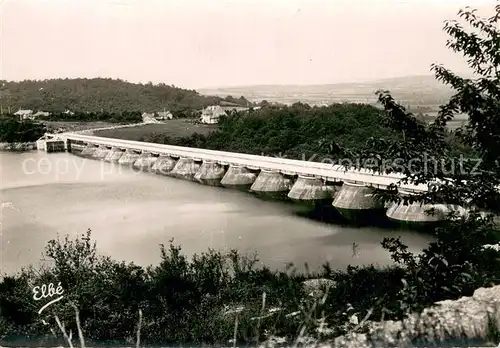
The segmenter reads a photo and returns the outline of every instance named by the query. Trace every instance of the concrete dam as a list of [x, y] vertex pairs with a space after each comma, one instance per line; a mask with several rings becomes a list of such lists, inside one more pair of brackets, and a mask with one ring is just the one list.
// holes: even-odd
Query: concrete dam
[[427, 191], [427, 185], [398, 184], [404, 176], [397, 174], [383, 174], [367, 170], [357, 170], [331, 164], [210, 150], [174, 146], [99, 137], [74, 133], [64, 133], [55, 135], [47, 134], [46, 139], [60, 139], [69, 153], [89, 158], [131, 167], [138, 170], [196, 182], [206, 185], [217, 186], [249, 191], [261, 196], [276, 199], [287, 199], [317, 207], [322, 206], [332, 207], [345, 219], [358, 222], [368, 220], [378, 216], [403, 225], [418, 226], [434, 224], [444, 220], [447, 212], [460, 208], [442, 204], [430, 205], [415, 203], [409, 205], [382, 202], [373, 195], [374, 188], [383, 189], [392, 184], [398, 185], [400, 191], [408, 195]]

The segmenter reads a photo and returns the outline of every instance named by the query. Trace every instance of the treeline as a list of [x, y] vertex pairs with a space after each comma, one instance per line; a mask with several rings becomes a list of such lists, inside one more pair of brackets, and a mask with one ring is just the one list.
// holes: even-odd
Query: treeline
[[44, 135], [47, 130], [45, 126], [40, 123], [27, 120], [22, 122], [16, 120], [11, 117], [0, 117], [0, 142], [14, 143], [15, 142], [32, 142], [37, 140]]
[[84, 79], [70, 79], [27, 80], [19, 82], [0, 81], [0, 104], [5, 112], [10, 108], [11, 113], [23, 109], [41, 110], [51, 112], [62, 112], [67, 109], [88, 112], [98, 112], [104, 110], [110, 112], [120, 112], [134, 110], [138, 110], [142, 112], [155, 112], [167, 109], [173, 112], [176, 117], [178, 113], [182, 114], [189, 110], [198, 110], [210, 105], [219, 104], [224, 101], [244, 106], [251, 103], [243, 97], [238, 98], [230, 97], [223, 98], [212, 96], [204, 96], [193, 90], [183, 89], [172, 85], [147, 83], [143, 84], [127, 82], [119, 79], [102, 78]]
[[41, 120], [52, 121], [65, 121], [69, 122], [84, 121], [88, 122], [97, 121], [104, 121], [112, 123], [138, 123], [142, 122], [142, 116], [141, 112], [137, 111], [127, 112], [129, 111], [117, 112], [87, 112], [75, 111], [74, 113], [56, 112], [49, 115], [40, 117]]
[[[218, 130], [206, 135], [196, 133], [189, 137], [177, 138], [170, 137], [159, 134], [151, 134], [143, 137], [144, 141], [175, 145], [253, 154], [260, 154], [317, 161], [343, 158], [346, 149], [358, 150], [365, 147], [367, 140], [372, 137], [389, 141], [403, 139], [403, 132], [394, 132], [387, 123], [387, 116], [384, 111], [370, 105], [342, 103], [324, 107], [313, 107], [303, 103], [296, 103], [291, 106], [283, 106], [279, 107], [269, 106], [248, 112], [234, 112], [220, 119]], [[461, 145], [451, 131], [448, 135], [451, 153], [472, 154], [469, 147]]]

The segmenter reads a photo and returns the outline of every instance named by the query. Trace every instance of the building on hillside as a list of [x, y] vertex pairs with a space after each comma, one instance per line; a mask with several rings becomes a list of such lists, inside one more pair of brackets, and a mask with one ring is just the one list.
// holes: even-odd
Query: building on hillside
[[50, 113], [49, 112], [41, 111], [40, 110], [38, 111], [34, 114], [33, 115], [34, 118], [42, 117], [46, 117], [50, 115]]
[[32, 119], [33, 115], [33, 110], [25, 109], [27, 110], [19, 109], [18, 111], [14, 113], [14, 115], [19, 117], [20, 120]]
[[158, 123], [158, 122], [155, 117], [155, 114], [153, 113], [149, 113], [145, 112], [141, 115], [143, 123]]
[[200, 119], [201, 124], [202, 123], [209, 124], [217, 124], [221, 116], [227, 116], [227, 113], [223, 110], [221, 106], [217, 105], [213, 105], [203, 109]]
[[74, 115], [74, 112], [73, 112], [68, 109], [67, 109], [62, 113], [70, 115]]
[[164, 111], [156, 113], [155, 118], [157, 120], [168, 120], [173, 119], [173, 114], [169, 111], [165, 111], [164, 109]]

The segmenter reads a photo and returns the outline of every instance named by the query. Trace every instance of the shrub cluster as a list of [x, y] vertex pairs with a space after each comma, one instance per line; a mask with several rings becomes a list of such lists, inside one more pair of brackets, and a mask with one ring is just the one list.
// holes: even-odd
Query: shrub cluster
[[0, 142], [6, 142], [10, 143], [19, 142], [32, 142], [38, 140], [47, 131], [44, 125], [40, 123], [27, 120], [25, 121], [19, 121], [12, 117], [4, 116], [6, 117], [0, 117]]
[[44, 120], [51, 121], [83, 122], [82, 121], [88, 122], [103, 121], [114, 123], [137, 123], [142, 122], [141, 112], [137, 111], [111, 112], [101, 111], [103, 112], [85, 112], [77, 111], [72, 114], [61, 112], [56, 113], [52, 113], [48, 116], [43, 117]]
[[[369, 320], [400, 319], [410, 311], [419, 311], [436, 301], [471, 295], [475, 288], [498, 283], [500, 279], [500, 266], [499, 253], [493, 250], [482, 251], [481, 243], [493, 241], [488, 237], [487, 221], [477, 217], [471, 220], [457, 222], [443, 230], [438, 241], [432, 244], [419, 256], [412, 256], [397, 239], [386, 239], [382, 243], [396, 261], [393, 266], [381, 269], [373, 266], [349, 267], [344, 271], [333, 270], [327, 263], [320, 272], [305, 274], [296, 273], [292, 265], [286, 270], [272, 270], [265, 267], [255, 267], [256, 257], [241, 256], [235, 251], [223, 253], [212, 250], [188, 259], [171, 240], [168, 246], [161, 246], [161, 262], [158, 266], [141, 267], [132, 263], [118, 262], [98, 254], [90, 232], [74, 240], [53, 240], [48, 243], [46, 254], [54, 263], [39, 269], [28, 267], [17, 275], [4, 277], [0, 284], [0, 341], [9, 342], [28, 337], [46, 343], [55, 343], [59, 333], [52, 334], [50, 329], [57, 329], [54, 319], [55, 314], [66, 324], [66, 330], [76, 333], [75, 316], [71, 303], [77, 305], [82, 328], [87, 341], [121, 344], [134, 342], [138, 321], [138, 311], [142, 310], [141, 340], [144, 344], [201, 343], [226, 343], [235, 336], [239, 343], [254, 343], [265, 339], [272, 335], [294, 339], [300, 334], [323, 339], [344, 334], [353, 327], [345, 324], [353, 313], [361, 319], [370, 313]], [[32, 287], [39, 285], [60, 282], [65, 292], [63, 300], [51, 306], [38, 316], [37, 311], [44, 303], [33, 300]], [[324, 278], [333, 281], [334, 285], [320, 301], [309, 295], [303, 285], [304, 280], [312, 278]], [[326, 322], [329, 330], [318, 333], [318, 328]], [[455, 234], [446, 236], [451, 230]], [[478, 231], [471, 235], [471, 229]]]
[[[364, 148], [367, 140], [371, 137], [388, 141], [401, 140], [403, 136], [386, 125], [384, 111], [370, 105], [342, 103], [328, 106], [314, 107], [301, 103], [297, 103], [291, 106], [270, 106], [248, 112], [234, 112], [225, 117], [221, 117], [218, 124], [219, 129], [207, 135], [196, 133], [188, 137], [176, 138], [170, 137], [160, 134], [152, 134], [145, 137], [143, 141], [175, 145], [260, 155], [281, 156], [287, 158], [317, 161], [333, 161], [346, 158], [344, 149], [357, 150]], [[470, 149], [458, 143], [452, 132], [448, 132], [447, 140], [455, 154], [471, 154]]]

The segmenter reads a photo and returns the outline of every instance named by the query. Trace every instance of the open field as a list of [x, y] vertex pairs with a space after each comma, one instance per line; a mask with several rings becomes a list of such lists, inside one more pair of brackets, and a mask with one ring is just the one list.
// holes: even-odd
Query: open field
[[258, 102], [264, 100], [287, 104], [291, 104], [299, 101], [315, 105], [327, 104], [343, 102], [350, 102], [376, 104], [375, 92], [380, 89], [390, 90], [395, 99], [406, 105], [426, 111], [436, 111], [438, 106], [448, 100], [452, 93], [450, 89], [435, 79], [433, 75], [423, 76], [412, 76], [359, 83], [345, 83], [321, 85], [276, 85], [246, 86], [200, 89], [200, 93], [208, 95], [227, 96], [227, 95], [238, 96], [242, 95], [251, 101]]
[[94, 135], [98, 136], [129, 140], [140, 141], [146, 136], [156, 134], [161, 134], [165, 136], [177, 138], [178, 137], [184, 137], [192, 135], [194, 133], [207, 134], [217, 129], [217, 126], [213, 125], [195, 124], [194, 125], [190, 119], [175, 119], [156, 124], [149, 124], [133, 127], [116, 129], [102, 130], [94, 132]]
[[98, 121], [94, 122], [78, 122], [56, 121], [43, 121], [42, 123], [48, 127], [52, 129], [56, 129], [61, 128], [67, 131], [78, 131], [96, 128], [110, 127], [119, 125], [118, 123], [114, 123]]
[[[188, 137], [195, 133], [203, 134], [205, 135], [218, 129], [216, 125], [193, 124], [191, 119], [175, 119], [164, 122], [166, 123], [140, 125], [133, 127], [94, 131], [94, 135], [99, 136], [120, 139], [138, 141], [144, 141], [144, 139], [159, 134], [173, 138]], [[110, 125], [102, 122], [96, 122], [94, 123], [82, 124], [80, 129], [74, 129], [77, 130], [95, 128], [106, 127]], [[458, 117], [449, 123], [449, 128], [454, 130], [462, 125], [467, 120]], [[435, 113], [431, 113], [426, 119], [428, 123], [435, 117]]]
[[[344, 83], [321, 85], [277, 85], [243, 86], [200, 89], [200, 93], [210, 95], [225, 96], [229, 95], [236, 96], [242, 95], [254, 102], [265, 100], [289, 105], [298, 102], [304, 102], [313, 105], [320, 105], [345, 102], [369, 104], [379, 107], [375, 93], [378, 89], [389, 90], [397, 101], [407, 107], [409, 112], [427, 114], [426, 121], [431, 122], [436, 116], [439, 106], [447, 102], [453, 93], [451, 89], [437, 80], [431, 74], [421, 76], [410, 76], [388, 79], [356, 83]], [[455, 130], [466, 122], [467, 115], [456, 115], [455, 119], [448, 124], [449, 129]]]
[[[456, 114], [453, 120], [449, 121], [448, 124], [448, 128], [451, 130], [455, 130], [460, 127], [466, 124], [468, 119], [468, 115], [466, 114]], [[427, 122], [431, 122], [434, 120], [438, 113], [436, 112], [429, 112], [425, 114], [424, 119]]]

